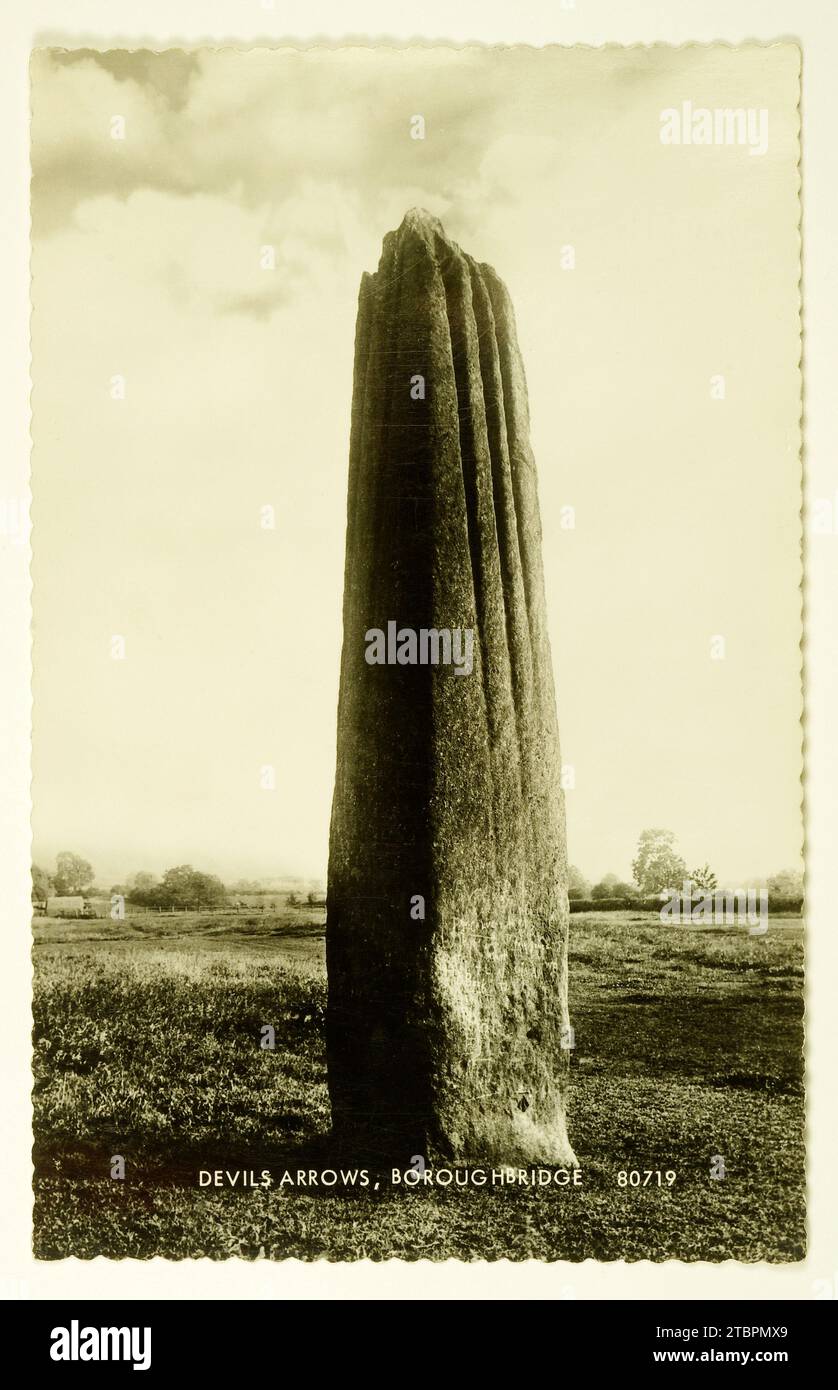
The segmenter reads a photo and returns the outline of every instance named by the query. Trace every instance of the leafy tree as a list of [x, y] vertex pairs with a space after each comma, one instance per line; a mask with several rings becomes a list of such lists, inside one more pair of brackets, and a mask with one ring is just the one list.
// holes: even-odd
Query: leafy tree
[[568, 894], [570, 899], [589, 899], [591, 896], [591, 888], [590, 884], [584, 877], [576, 866], [570, 866], [568, 873]]
[[48, 872], [33, 863], [31, 871], [32, 883], [31, 897], [33, 904], [45, 903], [53, 891], [53, 878]]
[[613, 887], [613, 897], [623, 899], [635, 899], [638, 895], [637, 886], [632, 883], [620, 880], [615, 883]]
[[646, 898], [665, 890], [679, 890], [687, 875], [686, 863], [675, 850], [675, 837], [673, 832], [663, 829], [647, 829], [642, 832], [639, 839], [637, 854], [632, 863], [632, 871], [641, 894]]
[[788, 869], [773, 875], [768, 879], [767, 886], [770, 895], [777, 898], [803, 898], [804, 886], [803, 874], [798, 870]]
[[592, 889], [592, 898], [599, 900], [616, 896], [614, 887], [620, 883], [615, 873], [608, 873]]
[[152, 891], [153, 905], [165, 907], [200, 908], [218, 907], [226, 903], [225, 887], [218, 877], [197, 871], [190, 865], [181, 865], [170, 869], [165, 872], [158, 887]]
[[702, 867], [691, 871], [689, 875], [693, 891], [697, 890], [706, 894], [714, 893], [718, 887], [718, 878], [706, 862]]
[[54, 877], [54, 888], [56, 896], [83, 896], [90, 891], [94, 880], [94, 870], [88, 862], [73, 852], [63, 852], [58, 854], [56, 861], [56, 873]]
[[151, 906], [157, 904], [154, 899], [158, 886], [155, 876], [147, 871], [140, 871], [129, 876], [126, 886], [126, 895], [130, 901], [139, 905]]

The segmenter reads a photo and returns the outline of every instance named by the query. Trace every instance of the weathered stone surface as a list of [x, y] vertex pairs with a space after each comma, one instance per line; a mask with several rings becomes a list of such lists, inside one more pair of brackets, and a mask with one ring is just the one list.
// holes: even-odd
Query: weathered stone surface
[[[401, 1163], [420, 1153], [428, 1160], [573, 1163], [563, 1115], [568, 1063], [566, 847], [555, 698], [546, 625], [536, 473], [530, 446], [526, 385], [509, 294], [492, 269], [465, 256], [430, 215], [413, 210], [385, 241], [378, 271], [361, 282], [356, 338], [336, 779], [331, 823], [327, 930], [329, 1083], [336, 1136]], [[452, 665], [368, 665], [365, 633], [390, 621], [402, 628], [474, 629], [474, 671], [458, 677]], [[425, 920], [412, 919], [411, 899], [425, 898]], [[410, 382], [424, 377], [425, 399], [412, 399]]]

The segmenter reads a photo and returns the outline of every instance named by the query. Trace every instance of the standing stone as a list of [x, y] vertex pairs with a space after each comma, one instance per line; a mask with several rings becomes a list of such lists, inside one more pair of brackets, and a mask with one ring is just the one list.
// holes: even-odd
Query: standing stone
[[[564, 1121], [568, 1068], [566, 843], [554, 688], [546, 622], [536, 472], [530, 445], [526, 385], [509, 294], [491, 267], [478, 264], [449, 240], [437, 219], [414, 209], [385, 241], [378, 272], [362, 278], [356, 331], [336, 780], [331, 820], [327, 928], [329, 1085], [336, 1138], [406, 1167], [417, 1153], [429, 1161], [574, 1163]], [[473, 630], [473, 671], [458, 676], [454, 664], [367, 664], [368, 632], [393, 622], [403, 629]]]

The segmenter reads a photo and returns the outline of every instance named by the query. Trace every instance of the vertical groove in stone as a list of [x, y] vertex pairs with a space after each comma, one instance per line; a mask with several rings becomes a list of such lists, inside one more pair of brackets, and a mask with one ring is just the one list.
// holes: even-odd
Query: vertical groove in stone
[[[356, 340], [337, 765], [330, 837], [327, 944], [329, 983], [327, 1050], [335, 1132], [343, 1144], [369, 1145], [388, 1160], [408, 1163], [414, 1153], [450, 1160], [574, 1162], [563, 1119], [568, 1060], [560, 1039], [566, 1025], [566, 857], [556, 718], [545, 617], [534, 462], [529, 450], [525, 386], [509, 297], [493, 272], [462, 253], [428, 214], [413, 212], [385, 240], [378, 272], [362, 282]], [[366, 664], [365, 632], [394, 620], [400, 628], [473, 629], [474, 672], [458, 677], [451, 668]], [[425, 920], [410, 917], [414, 894], [425, 899]], [[422, 375], [425, 398], [413, 400], [409, 382]]]
[[[351, 420], [349, 474], [347, 496], [346, 556], [345, 560], [343, 610], [344, 642], [341, 659], [341, 698], [346, 726], [355, 730], [357, 718], [352, 686], [345, 673], [350, 653], [346, 635], [356, 629], [356, 614], [363, 611], [366, 595], [362, 593], [365, 577], [357, 570], [358, 558], [367, 550], [366, 541], [359, 533], [363, 520], [364, 498], [369, 489], [370, 454], [364, 439], [371, 345], [375, 336], [376, 305], [372, 277], [364, 272], [359, 292], [354, 364], [354, 378]], [[341, 776], [347, 775], [348, 767], [342, 767]]]
[[553, 679], [548, 647], [544, 646], [544, 582], [541, 545], [542, 537], [534, 461], [529, 440], [529, 413], [524, 366], [518, 345], [513, 306], [506, 287], [489, 267], [485, 268], [497, 326], [508, 448], [513, 483], [518, 540], [533, 660], [537, 665], [535, 676], [537, 687], [552, 696]]
[[494, 316], [488, 290], [480, 267], [472, 264], [471, 275], [479, 344], [479, 356], [490, 459], [495, 528], [501, 574], [501, 589], [512, 695], [515, 707], [516, 730], [519, 757], [521, 738], [521, 713], [526, 707], [532, 683], [532, 661], [529, 630], [521, 573], [521, 562], [506, 430], [502, 379]]
[[[508, 452], [530, 648], [532, 659], [533, 721], [525, 758], [527, 779], [533, 819], [541, 817], [552, 800], [555, 775], [560, 775], [560, 758], [554, 684], [545, 606], [541, 527], [535, 464], [529, 440], [529, 413], [524, 366], [517, 340], [514, 311], [507, 288], [490, 267], [483, 267], [496, 320]], [[553, 741], [556, 752], [556, 774], [539, 755], [539, 748], [545, 740]], [[558, 803], [559, 839], [565, 840], [563, 796]]]
[[[444, 258], [441, 270], [444, 289], [457, 408], [457, 433], [463, 489], [463, 498], [472, 585], [472, 599], [474, 610], [474, 661], [481, 681], [484, 709], [480, 712], [488, 726], [490, 737], [493, 721], [491, 635], [487, 630], [486, 586], [488, 581], [486, 556], [482, 542], [485, 537], [485, 518], [482, 513], [479, 471], [480, 465], [479, 417], [482, 410], [482, 392], [477, 396], [468, 369], [467, 345], [470, 307], [465, 298], [462, 267], [455, 256], [448, 254]], [[489, 835], [486, 851], [494, 866], [496, 854], [494, 784], [490, 765], [489, 776], [491, 788]]]

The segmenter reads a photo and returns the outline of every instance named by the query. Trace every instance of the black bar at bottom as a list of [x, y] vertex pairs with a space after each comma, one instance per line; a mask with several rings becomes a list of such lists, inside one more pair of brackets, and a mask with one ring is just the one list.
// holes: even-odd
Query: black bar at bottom
[[[427, 1312], [414, 1306], [394, 1323], [379, 1324], [374, 1337], [364, 1329], [362, 1312], [353, 1296], [357, 1324], [346, 1333], [338, 1331], [344, 1316], [329, 1312], [302, 1317], [298, 1301], [171, 1301], [135, 1300], [4, 1303], [5, 1343], [22, 1355], [27, 1370], [60, 1378], [120, 1374], [150, 1376], [180, 1372], [210, 1376], [264, 1374], [284, 1381], [296, 1363], [299, 1372], [309, 1360], [312, 1373], [343, 1345], [347, 1371], [368, 1364], [375, 1344], [375, 1366], [393, 1383], [417, 1378], [434, 1326]], [[437, 1328], [460, 1360], [474, 1371], [505, 1342], [511, 1357], [547, 1359], [558, 1373], [582, 1363], [587, 1378], [603, 1370], [641, 1370], [653, 1380], [658, 1373], [730, 1366], [740, 1370], [781, 1367], [798, 1375], [822, 1362], [828, 1312], [825, 1302], [732, 1301], [709, 1298], [699, 1301], [586, 1301], [557, 1298], [558, 1307], [521, 1318], [513, 1312], [480, 1330], [481, 1317], [464, 1313], [455, 1324]], [[396, 1298], [389, 1300], [419, 1303], [473, 1299]], [[487, 1301], [531, 1302], [513, 1297]], [[463, 1290], [468, 1290], [468, 1269], [463, 1271]], [[447, 1380], [453, 1367], [447, 1353]]]

